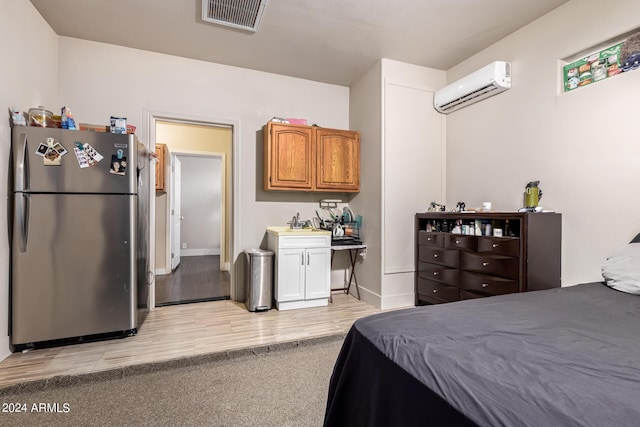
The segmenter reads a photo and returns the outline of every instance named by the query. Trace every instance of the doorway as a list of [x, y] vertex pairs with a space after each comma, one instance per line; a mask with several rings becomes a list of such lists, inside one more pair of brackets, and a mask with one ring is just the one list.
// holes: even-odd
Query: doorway
[[209, 123], [155, 120], [155, 143], [166, 144], [168, 152], [165, 168], [167, 183], [164, 191], [157, 191], [155, 199], [155, 294], [154, 299], [157, 306], [226, 299], [231, 297], [231, 217], [231, 158], [233, 142], [233, 127]]

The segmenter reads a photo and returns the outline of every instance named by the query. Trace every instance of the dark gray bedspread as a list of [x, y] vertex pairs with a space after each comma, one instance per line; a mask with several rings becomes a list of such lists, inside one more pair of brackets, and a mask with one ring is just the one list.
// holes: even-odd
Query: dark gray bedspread
[[[612, 290], [600, 282], [550, 290], [501, 296], [386, 312], [356, 321], [346, 340], [332, 377], [325, 425], [339, 425], [346, 420], [351, 425], [394, 425], [394, 419], [409, 411], [402, 425], [439, 425], [448, 420], [450, 426], [465, 423], [487, 426], [640, 426], [640, 297]], [[450, 406], [430, 421], [429, 405], [432, 401], [435, 406]], [[384, 393], [393, 397], [387, 409], [377, 407], [385, 404]], [[393, 377], [405, 385], [406, 392], [393, 385]], [[411, 401], [423, 402], [425, 407], [415, 410]], [[404, 407], [394, 412], [393, 400]], [[379, 369], [371, 365], [377, 356]], [[375, 379], [384, 372], [387, 379]]]

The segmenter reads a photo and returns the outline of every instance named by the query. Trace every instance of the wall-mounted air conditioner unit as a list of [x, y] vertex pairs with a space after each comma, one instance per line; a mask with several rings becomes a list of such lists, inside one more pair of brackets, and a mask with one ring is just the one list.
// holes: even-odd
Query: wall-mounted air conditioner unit
[[500, 61], [496, 61], [461, 79], [437, 91], [434, 97], [434, 106], [436, 110], [442, 113], [449, 113], [505, 91], [511, 87], [511, 71], [509, 62]]

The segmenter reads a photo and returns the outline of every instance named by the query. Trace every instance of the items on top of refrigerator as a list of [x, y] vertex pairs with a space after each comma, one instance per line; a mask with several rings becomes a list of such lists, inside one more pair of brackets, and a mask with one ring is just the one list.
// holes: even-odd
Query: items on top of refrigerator
[[123, 117], [117, 117], [111, 116], [110, 121], [110, 132], [113, 133], [122, 134], [126, 134], [127, 132], [127, 119]]
[[[88, 130], [98, 132], [104, 132], [111, 133], [111, 125], [100, 125], [84, 123], [79, 123], [79, 130]], [[126, 128], [126, 134], [135, 134], [136, 126], [127, 123]]]
[[26, 126], [26, 119], [24, 113], [16, 110], [14, 109], [10, 109], [11, 119], [11, 125], [14, 126]]
[[53, 114], [50, 110], [46, 110], [44, 106], [39, 106], [30, 108], [28, 112], [29, 126], [46, 127], [50, 126]]
[[98, 132], [110, 132], [110, 126], [106, 125], [100, 125], [84, 123], [79, 123], [79, 129], [82, 130], [88, 130]]
[[60, 108], [61, 115], [55, 115], [43, 106], [29, 108], [28, 112], [22, 112], [14, 108], [9, 108], [10, 120], [11, 126], [29, 126], [55, 128], [61, 128], [69, 130], [89, 130], [97, 132], [106, 132], [120, 134], [135, 134], [136, 126], [127, 123], [127, 119], [124, 117], [111, 116], [109, 124], [105, 125], [100, 125], [84, 123], [77, 123], [68, 106], [64, 106]]
[[65, 106], [61, 108], [61, 118], [62, 128], [65, 129], [73, 130], [77, 130], [77, 127], [75, 121], [71, 112], [68, 107]]

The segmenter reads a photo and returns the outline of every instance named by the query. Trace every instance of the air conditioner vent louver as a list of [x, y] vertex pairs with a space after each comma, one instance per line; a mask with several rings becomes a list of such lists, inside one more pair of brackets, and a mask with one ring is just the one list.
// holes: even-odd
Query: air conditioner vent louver
[[442, 111], [447, 111], [461, 104], [468, 102], [474, 98], [479, 97], [492, 91], [498, 89], [494, 86], [490, 85], [477, 90], [442, 105], [440, 107]]
[[437, 111], [447, 114], [482, 100], [498, 94], [507, 90], [511, 87], [511, 68], [509, 62], [500, 61], [496, 61], [457, 81], [437, 91], [434, 96], [434, 106]]
[[266, 6], [267, 0], [202, 0], [202, 20], [204, 21], [249, 31], [256, 32], [258, 28]]

